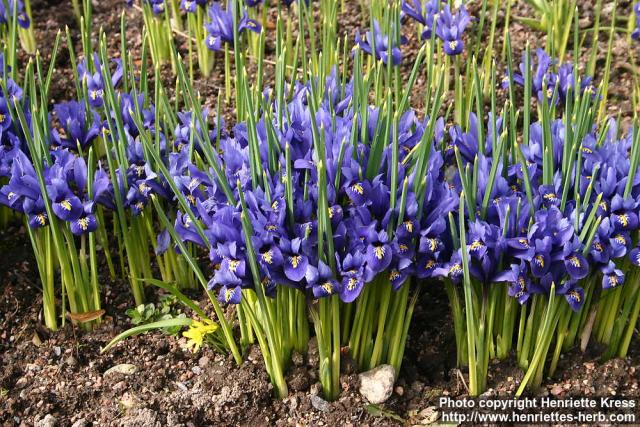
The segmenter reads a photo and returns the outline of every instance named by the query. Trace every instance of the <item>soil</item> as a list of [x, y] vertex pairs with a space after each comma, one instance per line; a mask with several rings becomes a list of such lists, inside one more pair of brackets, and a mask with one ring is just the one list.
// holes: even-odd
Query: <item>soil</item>
[[[117, 334], [132, 326], [124, 312], [133, 305], [127, 285], [102, 274], [104, 321], [94, 332], [86, 333], [68, 324], [53, 334], [43, 327], [39, 281], [28, 237], [23, 227], [14, 226], [0, 233], [0, 423], [7, 425], [124, 425], [129, 426], [182, 425], [400, 425], [404, 419], [408, 424], [426, 424], [437, 416], [437, 398], [443, 395], [466, 396], [465, 373], [455, 369], [455, 346], [446, 295], [439, 284], [426, 285], [416, 309], [402, 369], [393, 395], [383, 406], [384, 412], [370, 411], [359, 393], [357, 376], [346, 365], [342, 377], [342, 392], [338, 401], [326, 404], [318, 397], [317, 362], [312, 351], [287, 373], [290, 396], [283, 400], [274, 398], [258, 349], [253, 348], [242, 366], [206, 347], [196, 354], [184, 348], [184, 340], [155, 332], [130, 338], [103, 355], [99, 350]], [[636, 337], [627, 358], [600, 363], [596, 355], [574, 351], [561, 357], [558, 377], [546, 380], [539, 393], [558, 396], [617, 395], [640, 398], [637, 373], [640, 369], [640, 340]], [[32, 0], [36, 35], [42, 56], [49, 61], [56, 32], [68, 24], [72, 35], [77, 34], [77, 27], [67, 0]], [[124, 9], [129, 25], [126, 38], [133, 53], [140, 52], [142, 19], [137, 9], [125, 9], [120, 1], [105, 2], [94, 2], [94, 20], [107, 34], [111, 51], [115, 56], [119, 48], [120, 13]], [[608, 113], [628, 118], [634, 115], [630, 99], [633, 83], [632, 65], [628, 63], [628, 47], [625, 37], [615, 36]], [[510, 359], [491, 365], [487, 395], [511, 396], [523, 374]], [[63, 40], [57, 59], [51, 94], [51, 103], [68, 99], [75, 89], [66, 44]], [[218, 90], [224, 86], [222, 65], [220, 60], [208, 79], [198, 76], [194, 84], [209, 105], [214, 105]], [[361, 25], [360, 2], [345, 1], [347, 10], [339, 14], [339, 36], [352, 36]], [[510, 29], [514, 51], [521, 52], [527, 39], [535, 46], [544, 43], [545, 35], [512, 21]], [[403, 48], [404, 56], [403, 73], [408, 74], [419, 44], [414, 31], [409, 31], [409, 44]], [[580, 2], [580, 15], [588, 27], [593, 12], [592, 2]], [[603, 68], [608, 39], [604, 33], [599, 41], [598, 69]], [[111, 368], [124, 363], [134, 365], [136, 372], [129, 374], [106, 372]], [[413, 104], [420, 109], [425, 82], [418, 79]], [[522, 2], [516, 2], [512, 15], [530, 16], [531, 10]], [[631, 5], [629, 1], [620, 0], [618, 16], [628, 16]], [[227, 124], [233, 123], [233, 111], [226, 107]], [[478, 2], [472, 2], [469, 11], [478, 16]], [[171, 70], [163, 70], [163, 78], [171, 82]], [[502, 33], [498, 31], [495, 46], [502, 46]], [[501, 11], [497, 28], [505, 24]], [[74, 39], [76, 52], [80, 51], [80, 40]], [[268, 68], [265, 72], [266, 80], [274, 73]], [[158, 294], [149, 293], [151, 300], [158, 299]], [[605, 13], [602, 25], [607, 25]]]

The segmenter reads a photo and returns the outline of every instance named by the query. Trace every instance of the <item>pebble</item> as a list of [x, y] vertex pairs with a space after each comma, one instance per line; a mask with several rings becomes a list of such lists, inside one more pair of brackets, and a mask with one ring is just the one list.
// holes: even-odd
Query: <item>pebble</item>
[[199, 366], [195, 366], [191, 369], [194, 374], [199, 375], [202, 373], [202, 368]]
[[427, 425], [435, 423], [439, 417], [439, 412], [437, 411], [435, 406], [431, 406], [419, 411], [418, 416], [420, 425]]
[[397, 386], [395, 389], [396, 394], [400, 395], [398, 396], [403, 396], [404, 394], [404, 388], [401, 386]]
[[330, 408], [330, 404], [325, 400], [319, 396], [317, 395], [311, 395], [310, 398], [311, 403], [314, 408], [322, 412], [329, 412]]
[[105, 377], [109, 375], [114, 373], [118, 373], [126, 375], [129, 375], [135, 373], [138, 369], [135, 365], [131, 364], [123, 363], [125, 364], [119, 364], [112, 367], [105, 371], [103, 375]]
[[54, 427], [56, 424], [56, 420], [54, 416], [50, 414], [48, 414], [40, 421], [35, 423], [35, 427]]
[[321, 385], [320, 383], [315, 383], [311, 385], [310, 390], [310, 394], [313, 395], [320, 395]]
[[384, 364], [364, 373], [359, 374], [360, 386], [359, 390], [361, 395], [367, 399], [370, 403], [375, 404], [383, 403], [392, 395], [395, 378], [395, 370], [393, 366]]
[[557, 396], [559, 395], [564, 391], [563, 387], [559, 386], [560, 385], [556, 385], [551, 389], [551, 393], [553, 396]]
[[77, 361], [73, 356], [69, 356], [65, 359], [65, 363], [70, 366], [72, 367], [77, 365]]
[[88, 421], [84, 418], [81, 418], [73, 423], [72, 426], [73, 427], [85, 427], [89, 425]]
[[199, 366], [203, 368], [207, 366], [210, 362], [210, 358], [207, 356], [202, 356], [199, 360], [198, 362]]
[[54, 353], [56, 356], [56, 357], [60, 357], [62, 353], [61, 347], [59, 346], [55, 346], [53, 349]]
[[291, 355], [291, 359], [293, 364], [296, 366], [302, 366], [304, 363], [304, 357], [298, 352], [294, 350]]

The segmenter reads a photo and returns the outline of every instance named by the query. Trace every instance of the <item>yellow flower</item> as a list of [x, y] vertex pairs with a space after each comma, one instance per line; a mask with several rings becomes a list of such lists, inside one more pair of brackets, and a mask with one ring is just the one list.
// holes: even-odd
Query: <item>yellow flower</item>
[[202, 322], [194, 320], [187, 331], [183, 332], [183, 336], [188, 338], [187, 347], [191, 349], [194, 353], [198, 351], [202, 345], [206, 336], [214, 332], [219, 328], [218, 324], [208, 320]]

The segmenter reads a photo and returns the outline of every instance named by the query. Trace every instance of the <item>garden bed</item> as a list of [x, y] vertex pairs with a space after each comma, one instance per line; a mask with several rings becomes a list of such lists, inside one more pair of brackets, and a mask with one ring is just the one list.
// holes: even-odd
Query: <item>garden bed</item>
[[[108, 353], [100, 354], [100, 349], [116, 335], [130, 327], [130, 318], [123, 314], [131, 305], [128, 287], [122, 283], [104, 283], [106, 315], [104, 323], [94, 332], [85, 333], [69, 325], [53, 335], [42, 327], [41, 301], [28, 240], [23, 229], [13, 228], [1, 234], [0, 281], [3, 285], [0, 300], [0, 390], [0, 421], [6, 424], [31, 425], [43, 422], [48, 414], [60, 425], [121, 425], [125, 426], [184, 425], [331, 425], [403, 425], [396, 417], [418, 425], [436, 422], [438, 414], [438, 397], [467, 397], [465, 374], [456, 368], [451, 321], [444, 292], [437, 283], [420, 297], [431, 306], [443, 309], [417, 310], [403, 367], [392, 397], [383, 405], [384, 415], [370, 410], [358, 391], [358, 379], [348, 362], [343, 362], [342, 393], [338, 401], [330, 403], [318, 402], [317, 362], [312, 353], [285, 376], [292, 392], [286, 400], [276, 399], [262, 364], [258, 347], [252, 348], [246, 361], [241, 366], [205, 347], [197, 355], [182, 347], [186, 341], [155, 332], [130, 338]], [[562, 358], [558, 378], [547, 379], [539, 395], [568, 396], [605, 396], [614, 395], [639, 398], [640, 347], [636, 339], [627, 358], [600, 363], [597, 357], [574, 351]], [[487, 396], [511, 396], [523, 374], [509, 361], [491, 365]], [[130, 374], [105, 371], [122, 364], [133, 364], [137, 372]]]

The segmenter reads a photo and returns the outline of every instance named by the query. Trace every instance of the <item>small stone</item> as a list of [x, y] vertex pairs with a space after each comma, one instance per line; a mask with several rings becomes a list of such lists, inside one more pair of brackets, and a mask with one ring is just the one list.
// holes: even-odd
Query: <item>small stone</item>
[[401, 386], [397, 386], [395, 389], [396, 394], [400, 395], [398, 396], [403, 396], [404, 394], [404, 388]]
[[61, 347], [57, 346], [56, 345], [53, 349], [54, 353], [56, 356], [56, 357], [60, 357], [62, 353]]
[[84, 418], [81, 418], [73, 423], [72, 426], [73, 427], [85, 427], [89, 425], [88, 421]]
[[192, 372], [197, 375], [200, 375], [202, 372], [202, 368], [199, 366], [196, 366], [192, 367]]
[[311, 395], [310, 398], [312, 406], [316, 409], [322, 412], [329, 412], [330, 408], [330, 404], [325, 400], [319, 396], [317, 395]]
[[70, 366], [72, 367], [77, 365], [77, 361], [73, 356], [69, 356], [65, 359], [65, 363]]
[[555, 385], [550, 391], [550, 392], [553, 396], [557, 396], [561, 394], [564, 391], [562, 387], [558, 385]]
[[298, 352], [294, 350], [291, 355], [291, 359], [293, 364], [296, 366], [302, 366], [304, 363], [304, 357]]
[[203, 356], [199, 359], [198, 363], [201, 368], [203, 368], [207, 366], [210, 362], [210, 358], [207, 356]]
[[130, 375], [136, 372], [137, 372], [138, 368], [135, 365], [131, 364], [123, 363], [125, 364], [119, 364], [112, 367], [105, 371], [103, 375], [105, 377], [111, 374], [115, 373], [119, 373], [125, 375]]
[[422, 410], [418, 413], [418, 417], [420, 425], [429, 425], [434, 423], [438, 420], [439, 416], [439, 412], [437, 411], [435, 406], [431, 406]]
[[292, 412], [296, 410], [298, 406], [298, 401], [297, 397], [293, 396], [289, 399], [289, 408], [290, 412]]
[[121, 404], [123, 408], [129, 409], [133, 408], [138, 404], [138, 400], [133, 394], [129, 393], [125, 393], [120, 400], [120, 404]]
[[319, 395], [321, 390], [321, 384], [319, 383], [315, 383], [311, 385], [310, 390], [310, 394], [313, 395]]
[[43, 419], [38, 422], [34, 423], [36, 427], [54, 427], [56, 424], [56, 419], [51, 414], [47, 414]]
[[381, 365], [371, 370], [363, 373], [359, 375], [360, 382], [360, 386], [359, 390], [361, 395], [367, 399], [371, 404], [379, 404], [384, 402], [392, 395], [395, 378], [395, 370], [393, 366], [389, 365]]

